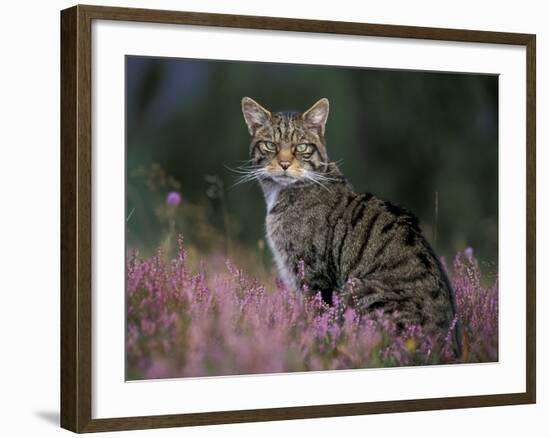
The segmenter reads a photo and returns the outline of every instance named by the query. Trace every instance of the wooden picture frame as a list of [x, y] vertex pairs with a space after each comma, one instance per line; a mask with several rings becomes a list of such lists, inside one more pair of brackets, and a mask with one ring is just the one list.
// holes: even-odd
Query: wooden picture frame
[[[535, 171], [535, 66], [536, 36], [529, 34], [510, 33], [296, 19], [88, 6], [76, 6], [61, 12], [61, 426], [75, 432], [90, 432], [200, 425], [342, 416], [536, 403], [536, 311], [535, 268], [536, 259], [535, 238]], [[287, 31], [462, 42], [472, 42], [524, 46], [526, 50], [526, 119], [527, 187], [525, 211], [527, 224], [526, 249], [527, 260], [526, 309], [526, 392], [519, 393], [325, 405], [119, 418], [92, 419], [92, 255], [92, 158], [91, 154], [92, 106], [91, 74], [92, 66], [92, 24], [93, 20], [106, 20]]]

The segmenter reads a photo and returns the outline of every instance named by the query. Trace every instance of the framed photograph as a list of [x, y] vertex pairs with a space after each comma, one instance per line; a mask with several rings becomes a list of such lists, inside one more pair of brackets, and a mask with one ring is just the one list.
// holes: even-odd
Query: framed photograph
[[88, 6], [76, 6], [61, 12], [61, 426], [75, 433], [535, 403], [535, 35], [510, 33]]

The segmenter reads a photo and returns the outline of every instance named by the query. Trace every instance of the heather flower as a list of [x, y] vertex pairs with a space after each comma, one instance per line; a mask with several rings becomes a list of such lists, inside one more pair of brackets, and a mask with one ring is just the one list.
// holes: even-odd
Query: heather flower
[[[135, 251], [129, 257], [127, 267], [127, 374], [134, 379], [244, 374], [431, 364], [452, 362], [449, 331], [443, 340], [424, 335], [420, 326], [411, 326], [400, 332], [393, 321], [394, 315], [387, 315], [380, 311], [369, 317], [337, 294], [333, 294], [333, 306], [327, 306], [320, 293], [304, 294], [309, 288], [304, 283], [302, 293], [289, 292], [280, 281], [264, 284], [247, 275], [246, 271], [229, 260], [221, 272], [208, 271], [204, 264], [198, 271], [188, 268], [184, 241], [179, 237], [176, 258], [167, 262], [161, 252], [148, 259], [141, 259]], [[482, 362], [498, 360], [498, 283], [484, 287], [478, 264], [470, 248], [455, 257], [450, 278], [456, 292], [458, 313], [455, 323], [461, 326], [464, 350], [461, 361]], [[305, 267], [302, 261], [298, 267], [303, 281]]]
[[180, 193], [176, 191], [171, 191], [173, 192], [169, 192], [166, 198], [166, 204], [169, 206], [174, 206], [172, 207], [178, 206], [181, 202], [182, 198]]

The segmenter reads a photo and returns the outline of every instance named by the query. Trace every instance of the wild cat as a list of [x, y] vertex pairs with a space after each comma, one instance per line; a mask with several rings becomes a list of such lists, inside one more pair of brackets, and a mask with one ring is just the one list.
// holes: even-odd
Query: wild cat
[[[325, 98], [321, 99], [305, 112], [282, 112], [272, 113], [251, 98], [243, 97], [242, 110], [251, 138], [249, 152], [251, 165], [245, 178], [258, 180], [264, 194], [267, 207], [266, 236], [281, 278], [288, 289], [299, 290], [303, 279], [311, 291], [321, 291], [324, 300], [330, 303], [334, 292], [342, 295], [346, 301], [353, 299], [361, 311], [369, 313], [381, 310], [396, 317], [398, 329], [402, 329], [412, 324], [420, 325], [426, 334], [439, 335], [441, 339], [451, 334], [455, 355], [460, 355], [460, 349], [454, 292], [439, 260], [419, 228], [418, 220], [408, 211], [369, 193], [357, 194], [334, 162], [328, 158], [325, 137], [325, 128], [329, 112], [329, 101]], [[298, 271], [301, 262], [303, 267], [303, 274]]]

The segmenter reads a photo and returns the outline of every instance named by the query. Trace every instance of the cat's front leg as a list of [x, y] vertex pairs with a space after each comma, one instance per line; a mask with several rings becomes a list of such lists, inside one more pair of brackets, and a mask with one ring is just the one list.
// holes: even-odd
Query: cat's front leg
[[315, 269], [311, 266], [309, 266], [300, 260], [298, 263], [298, 280], [301, 289], [307, 296], [312, 297], [320, 293], [323, 301], [329, 305], [333, 305], [333, 294], [339, 294], [338, 289], [331, 280], [327, 277], [325, 273]]

